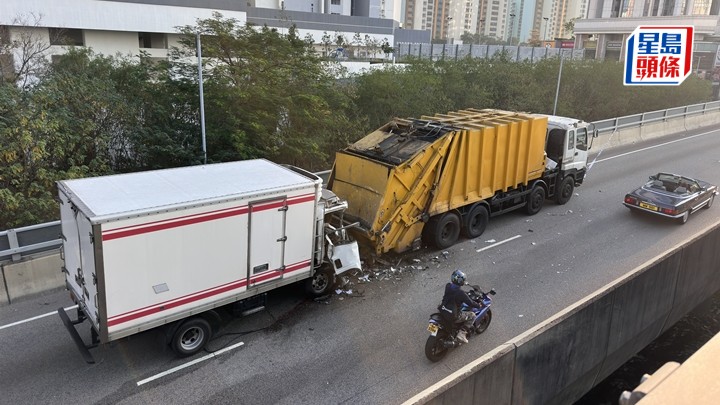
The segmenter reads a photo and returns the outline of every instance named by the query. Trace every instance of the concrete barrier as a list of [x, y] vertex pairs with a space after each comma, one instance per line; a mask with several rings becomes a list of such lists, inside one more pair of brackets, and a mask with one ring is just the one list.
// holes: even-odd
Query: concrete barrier
[[59, 253], [40, 256], [16, 263], [10, 263], [2, 265], [2, 271], [7, 287], [7, 296], [9, 304], [20, 298], [34, 295], [45, 292], [64, 288], [64, 278], [61, 268], [63, 264]]
[[[404, 404], [496, 403], [501, 404], [559, 404], [572, 403], [674, 324], [680, 318], [720, 290], [720, 222], [715, 222], [697, 236], [671, 251], [644, 264], [523, 334], [515, 338], [407, 401]], [[509, 398], [506, 390], [509, 383], [512, 387]], [[488, 389], [489, 396], [478, 388]]]

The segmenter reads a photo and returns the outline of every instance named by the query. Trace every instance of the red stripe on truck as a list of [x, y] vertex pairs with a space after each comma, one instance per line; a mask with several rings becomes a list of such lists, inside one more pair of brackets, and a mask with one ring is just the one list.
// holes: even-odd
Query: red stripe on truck
[[[103, 233], [102, 240], [105, 241], [168, 229], [210, 221], [235, 216], [247, 214], [249, 211], [249, 206], [242, 206], [228, 209], [186, 216], [165, 220], [151, 222], [108, 230]], [[315, 201], [315, 194], [308, 194], [297, 197], [294, 197], [287, 200], [287, 205], [292, 205]], [[253, 211], [260, 211], [284, 206], [283, 202], [276, 202], [263, 205], [253, 206]]]
[[[238, 280], [216, 287], [189, 294], [185, 296], [147, 307], [131, 311], [112, 317], [108, 318], [108, 327], [114, 326], [137, 319], [161, 312], [220, 294], [247, 286], [247, 279]], [[265, 281], [271, 278], [281, 276], [282, 270], [273, 270], [251, 278], [253, 282]], [[285, 272], [295, 271], [310, 266], [310, 260], [306, 260], [286, 267]]]

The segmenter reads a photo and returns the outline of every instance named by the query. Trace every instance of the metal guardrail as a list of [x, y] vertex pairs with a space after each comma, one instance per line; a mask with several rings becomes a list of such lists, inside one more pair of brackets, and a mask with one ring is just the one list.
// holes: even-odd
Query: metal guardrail
[[696, 115], [720, 110], [720, 100], [706, 103], [691, 105], [663, 110], [648, 112], [593, 122], [599, 133], [612, 132], [622, 129], [637, 127], [652, 123], [671, 119]]
[[[54, 221], [0, 232], [0, 263], [11, 261], [17, 261], [28, 255], [58, 249], [61, 245], [61, 230], [60, 221]], [[720, 110], [720, 101], [684, 106], [609, 119], [594, 122], [595, 126], [599, 133], [612, 132], [622, 129], [641, 126], [650, 123], [712, 112]], [[315, 173], [326, 182], [331, 171], [327, 170]]]
[[8, 261], [19, 261], [24, 256], [58, 249], [62, 245], [61, 234], [61, 228], [60, 221], [55, 221], [44, 223], [0, 232], [0, 263]]

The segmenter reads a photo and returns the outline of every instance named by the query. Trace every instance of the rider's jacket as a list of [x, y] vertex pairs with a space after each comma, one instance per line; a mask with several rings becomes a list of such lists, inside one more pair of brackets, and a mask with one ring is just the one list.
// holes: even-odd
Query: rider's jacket
[[438, 309], [444, 312], [448, 315], [451, 315], [456, 318], [460, 312], [460, 309], [463, 303], [464, 303], [470, 307], [480, 308], [481, 306], [470, 298], [466, 292], [459, 286], [453, 283], [447, 283], [445, 287], [445, 291], [440, 305]]

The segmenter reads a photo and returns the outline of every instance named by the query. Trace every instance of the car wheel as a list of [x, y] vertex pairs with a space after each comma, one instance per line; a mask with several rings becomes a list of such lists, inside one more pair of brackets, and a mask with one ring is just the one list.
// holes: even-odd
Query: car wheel
[[713, 196], [712, 194], [706, 205], [705, 206], [706, 209], [708, 209], [712, 206], [714, 198], [714, 194]]
[[541, 209], [544, 203], [545, 197], [545, 191], [542, 186], [536, 185], [532, 190], [528, 196], [526, 203], [525, 210], [528, 215], [534, 215], [538, 213]]
[[466, 237], [471, 239], [480, 236], [484, 232], [487, 225], [489, 217], [487, 208], [481, 204], [477, 204], [469, 211], [465, 218], [465, 224], [464, 222], [463, 232]]
[[558, 188], [555, 198], [557, 204], [562, 205], [566, 204], [571, 198], [573, 194], [574, 190], [574, 184], [575, 182], [573, 177], [567, 175], [561, 182]]
[[681, 218], [680, 216], [680, 222], [681, 224], [685, 224], [687, 221], [689, 217], [690, 211], [689, 213], [689, 210], [685, 212]]

